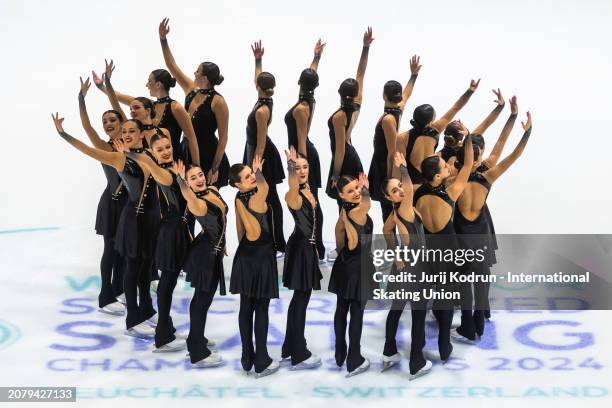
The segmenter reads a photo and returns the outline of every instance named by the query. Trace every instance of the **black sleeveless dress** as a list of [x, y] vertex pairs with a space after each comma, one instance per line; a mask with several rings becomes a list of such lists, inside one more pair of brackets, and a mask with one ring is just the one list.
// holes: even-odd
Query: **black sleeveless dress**
[[[196, 220], [200, 223], [202, 230], [193, 241], [186, 259], [184, 269], [187, 275], [186, 279], [196, 290], [209, 293], [214, 292], [219, 284], [221, 295], [226, 295], [226, 291], [223, 264], [225, 246], [227, 215], [228, 207], [218, 192], [212, 189], [208, 189], [204, 191], [196, 193], [199, 198], [206, 201], [207, 207], [207, 213], [203, 216], [195, 216]], [[205, 198], [209, 193], [217, 196], [223, 202], [223, 210]]]
[[[115, 240], [115, 248], [121, 256], [133, 258], [153, 258], [156, 246], [156, 242], [161, 218], [159, 201], [156, 190], [156, 183], [151, 175], [144, 181], [144, 175], [138, 164], [130, 158], [126, 158], [124, 170], [118, 173], [127, 190], [128, 196], [128, 203], [123, 207], [118, 225]], [[142, 152], [142, 149], [132, 151]]]
[[[333, 116], [341, 110], [345, 112], [347, 118], [347, 122], [345, 128], [345, 133], [350, 127], [353, 113], [361, 108], [359, 104], [354, 104], [350, 106], [343, 106], [332, 114], [328, 120], [328, 124], [330, 140], [331, 152], [332, 155], [328, 177], [326, 185], [326, 193], [330, 198], [337, 199], [339, 198], [336, 188], [332, 188], [332, 182], [334, 166], [334, 158], [336, 146], [335, 133], [333, 123]], [[345, 152], [343, 161], [341, 167], [340, 176], [347, 175], [354, 178], [358, 178], [359, 173], [363, 172], [363, 167], [356, 150], [352, 144], [345, 140]]]
[[[405, 219], [399, 214], [397, 205], [395, 205], [393, 210], [397, 219], [401, 222], [408, 232], [409, 240], [407, 248], [415, 250], [426, 248], [426, 240], [424, 227], [421, 219], [415, 210], [413, 223]], [[419, 282], [411, 283], [399, 282], [388, 282], [386, 289], [388, 291], [404, 290], [409, 291], [413, 291], [422, 290], [426, 285]], [[420, 261], [418, 261], [412, 266], [406, 263], [403, 271], [411, 272], [417, 274], [417, 281], [420, 280], [421, 272], [427, 272], [427, 265]], [[395, 275], [402, 271], [397, 270], [394, 263], [391, 273]]]
[[295, 224], [294, 231], [287, 242], [285, 259], [283, 269], [283, 283], [285, 287], [294, 290], [305, 291], [314, 289], [319, 291], [321, 288], [320, 281], [322, 277], [319, 266], [316, 244], [316, 209], [312, 207], [311, 203], [300, 189], [300, 195], [302, 198], [302, 205], [299, 210], [289, 209], [293, 217]]
[[[101, 164], [107, 181], [107, 185], [100, 198], [97, 209], [95, 225], [95, 230], [97, 234], [105, 237], [105, 239], [114, 239], [121, 212], [127, 201], [127, 194], [124, 186], [116, 170], [109, 165]], [[108, 143], [115, 152], [111, 140]]]
[[437, 147], [439, 140], [439, 132], [432, 128], [427, 128], [421, 131], [418, 131], [414, 128], [409, 131], [407, 145], [405, 155], [409, 175], [413, 184], [425, 184], [426, 182], [421, 173], [410, 161], [410, 156], [414, 148], [416, 140], [420, 137], [432, 137], [435, 141], [434, 152]]
[[182, 130], [172, 111], [171, 106], [175, 101], [168, 96], [157, 99], [154, 103], [155, 105], [160, 104], [165, 104], [163, 112], [158, 122], [158, 127], [167, 129], [169, 131], [173, 150], [173, 157], [175, 161], [182, 158], [181, 138]]
[[[297, 125], [293, 113], [296, 107], [303, 101], [307, 101], [310, 108], [310, 113], [308, 123], [308, 130], [309, 130], [314, 111], [314, 104], [315, 102], [313, 98], [308, 98], [300, 97], [300, 99], [286, 114], [284, 119], [288, 132], [288, 146], [294, 146], [297, 152], [299, 150], [298, 146]], [[318, 153], [313, 143], [312, 143], [307, 134], [306, 142], [307, 156], [307, 160], [309, 164], [309, 175], [308, 180], [309, 186], [313, 189], [321, 188], [321, 167]]]
[[275, 249], [269, 221], [268, 213], [259, 213], [250, 209], [248, 205], [250, 197], [257, 192], [255, 188], [249, 192], [237, 194], [236, 199], [241, 201], [247, 211], [258, 221], [261, 228], [260, 236], [254, 241], [249, 241], [245, 233], [240, 242], [234, 257], [230, 282], [230, 293], [235, 294], [242, 294], [254, 298], [279, 298], [278, 275]]
[[382, 121], [386, 115], [393, 115], [396, 121], [396, 131], [398, 127], [401, 114], [401, 110], [398, 108], [385, 108], [384, 113], [379, 120], [375, 128], [375, 133], [373, 141], [374, 151], [368, 174], [369, 183], [372, 200], [379, 201], [385, 201], [382, 190], [382, 185], [387, 176], [387, 158], [388, 152], [385, 135], [382, 126]]
[[[489, 267], [496, 263], [495, 253], [496, 245], [493, 234], [484, 210], [484, 205], [477, 218], [472, 221], [465, 218], [458, 207], [454, 215], [454, 227], [457, 234], [459, 234], [459, 240], [463, 248], [470, 249], [480, 249], [487, 248], [486, 255], [486, 259]], [[470, 174], [468, 182], [477, 183], [483, 186], [487, 191], [487, 198], [491, 185], [480, 172], [475, 172]]]
[[[373, 223], [368, 214], [365, 225], [360, 225], [354, 222], [349, 216], [347, 212], [347, 217], [349, 221], [356, 230], [358, 238], [358, 243], [354, 249], [350, 250], [348, 247], [348, 236], [346, 240], [346, 244], [339, 252], [338, 256], [333, 265], [330, 277], [328, 291], [348, 300], [356, 300], [364, 302], [372, 296], [374, 287], [373, 277], [375, 272], [371, 253], [362, 253], [362, 245], [366, 248], [371, 248], [371, 234], [373, 230]], [[343, 210], [350, 211], [349, 207], [343, 202]], [[366, 281], [362, 277], [370, 277]]]
[[[489, 225], [492, 238], [493, 249], [496, 250], [498, 249], [497, 238], [496, 240], [495, 229], [491, 214], [489, 208], [488, 203], [485, 202], [485, 204], [482, 210], [487, 221]], [[490, 168], [484, 163], [477, 168], [476, 172], [482, 173], [486, 172]]]
[[[181, 193], [177, 180], [177, 175], [171, 172], [172, 178], [172, 184], [169, 186], [159, 185], [160, 199], [160, 204], [162, 211], [162, 220], [159, 230], [155, 254], [155, 267], [163, 272], [178, 272], [182, 270], [185, 258], [191, 238], [185, 216], [186, 203]], [[166, 169], [170, 166], [161, 165]]]
[[[214, 158], [219, 141], [215, 133], [217, 129], [217, 122], [216, 117], [212, 109], [212, 103], [215, 96], [220, 94], [213, 89], [200, 89], [193, 90], [185, 97], [185, 109], [189, 112], [189, 108], [195, 96], [199, 93], [207, 95], [206, 99], [197, 107], [191, 116], [193, 126], [197, 140], [200, 158], [200, 166], [206, 175], [213, 165]], [[218, 178], [214, 185], [218, 188], [228, 185], [229, 169], [229, 162], [225, 152], [218, 168]], [[187, 141], [185, 140], [185, 147], [187, 147]]]
[[[265, 179], [268, 184], [281, 184], [285, 176], [283, 165], [278, 150], [268, 135], [266, 135], [266, 143], [263, 158], [265, 161], [262, 170]], [[259, 98], [253, 109], [249, 115], [247, 121], [246, 136], [246, 141], [243, 159], [243, 164], [251, 165], [257, 144], [257, 124], [255, 116], [257, 110], [265, 105], [269, 108], [270, 114], [268, 125], [271, 124], [273, 103], [271, 98]]]

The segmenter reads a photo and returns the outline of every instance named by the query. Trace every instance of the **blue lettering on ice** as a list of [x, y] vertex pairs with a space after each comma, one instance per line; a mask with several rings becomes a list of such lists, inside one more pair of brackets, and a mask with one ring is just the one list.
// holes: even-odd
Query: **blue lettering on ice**
[[66, 281], [71, 289], [78, 292], [83, 291], [87, 289], [92, 285], [97, 291], [101, 286], [101, 280], [100, 276], [93, 275], [82, 281], [78, 281], [71, 276], [65, 276]]
[[76, 309], [74, 310], [68, 310], [64, 309], [60, 310], [60, 313], [67, 314], [86, 314], [91, 313], [96, 310], [96, 308], [88, 305], [83, 304], [79, 304], [79, 302], [83, 302], [90, 303], [96, 299], [90, 298], [71, 298], [63, 301], [61, 305]]
[[541, 321], [529, 323], [518, 327], [514, 332], [514, 338], [522, 344], [535, 348], [545, 350], [574, 350], [588, 347], [594, 344], [594, 338], [592, 333], [582, 332], [564, 332], [563, 336], [577, 339], [577, 341], [571, 344], [548, 344], [538, 342], [531, 337], [531, 333], [537, 328], [551, 326], [563, 326], [576, 327], [582, 325], [580, 323], [572, 321], [558, 320], [553, 320], [549, 321]]
[[51, 349], [63, 351], [93, 351], [107, 349], [113, 346], [117, 341], [112, 337], [107, 335], [96, 333], [87, 333], [78, 331], [78, 328], [87, 327], [108, 328], [112, 327], [112, 324], [106, 322], [96, 321], [76, 321], [62, 324], [56, 328], [56, 333], [73, 338], [86, 339], [90, 339], [96, 343], [88, 346], [71, 346], [63, 344], [54, 343], [49, 346]]

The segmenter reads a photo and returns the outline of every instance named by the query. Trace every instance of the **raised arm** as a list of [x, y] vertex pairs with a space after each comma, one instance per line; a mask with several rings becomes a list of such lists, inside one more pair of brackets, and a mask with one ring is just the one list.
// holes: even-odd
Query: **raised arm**
[[172, 177], [169, 171], [160, 167], [154, 160], [146, 154], [142, 153], [126, 152], [125, 155], [138, 163], [142, 167], [146, 168], [151, 174], [157, 183], [166, 186], [170, 186], [172, 183]]
[[468, 89], [442, 117], [434, 122], [431, 126], [439, 132], [442, 132], [454, 117], [467, 103], [477, 88], [480, 82], [480, 79], [477, 80], [479, 81], [471, 80], [470, 85]]
[[322, 53], [326, 44], [322, 42], [320, 38], [319, 38], [315, 46], [314, 52], [314, 56], [310, 66], [310, 68], [317, 72], [318, 69], [318, 64], [319, 64]]
[[301, 208], [302, 204], [302, 199], [299, 193], [299, 183], [297, 174], [296, 169], [297, 153], [294, 146], [290, 146], [290, 150], [284, 150], [287, 158], [288, 172], [288, 181], [289, 189], [285, 196], [285, 200], [290, 208], [297, 210]]
[[332, 188], [335, 188], [335, 182], [339, 179], [342, 166], [344, 160], [345, 152], [346, 132], [344, 114], [337, 113], [333, 116], [332, 121], [335, 137], [335, 149], [333, 153], [333, 163], [332, 184]]
[[252, 196], [249, 205], [253, 204], [252, 205], [252, 209], [256, 211], [260, 209], [266, 208], [266, 202], [268, 194], [269, 187], [264, 177], [262, 172], [262, 168], [264, 161], [261, 156], [256, 155], [253, 159], [252, 169], [255, 174], [256, 178], [257, 186], [258, 191]]
[[527, 122], [522, 124], [524, 131], [524, 133], [520, 141], [512, 153], [503, 159], [498, 165], [483, 173], [483, 176], [492, 184], [520, 157], [524, 150], [529, 139], [532, 129], [532, 120], [530, 112], [527, 112]]
[[170, 31], [169, 22], [169, 18], [164, 18], [160, 23], [158, 29], [162, 51], [165, 64], [172, 76], [176, 78], [176, 79], [186, 95], [195, 87], [193, 80], [186, 75], [178, 66], [176, 63], [167, 41], [167, 35]]
[[474, 155], [471, 137], [467, 137], [463, 146], [465, 153], [465, 159], [462, 167], [454, 181], [447, 189], [447, 193], [452, 200], [455, 201], [460, 197], [467, 184], [473, 166], [474, 160]]
[[396, 151], [394, 162], [395, 167], [399, 169], [400, 179], [404, 192], [404, 198], [403, 198], [399, 208], [400, 214], [407, 219], [412, 219], [414, 213], [413, 204], [413, 185], [408, 172], [406, 159], [402, 153]]
[[372, 28], [368, 27], [363, 37], [363, 46], [357, 70], [356, 79], [358, 83], [358, 96], [354, 99], [355, 103], [361, 104], [362, 100], [362, 94], [364, 79], [365, 74], [368, 60], [369, 48], [374, 39], [372, 35]]
[[80, 117], [82, 125], [89, 139], [95, 148], [102, 150], [109, 151], [113, 151], [109, 144], [102, 140], [91, 124], [87, 111], [85, 101], [85, 97], [90, 86], [89, 78], [84, 82], [80, 76], [80, 82], [81, 86], [80, 91], [78, 96]]
[[499, 88], [498, 87], [497, 91], [494, 89], [492, 90], [496, 97], [494, 101], [496, 104], [496, 106], [491, 112], [484, 120], [484, 121], [475, 128], [472, 133], [476, 134], [483, 135], [488, 128], [492, 124], [496, 121], [503, 109], [505, 105], [505, 101], [503, 97]]
[[125, 158], [124, 154], [117, 152], [110, 152], [90, 147], [65, 132], [63, 128], [63, 124], [64, 118], [60, 118], [58, 112], [55, 115], [51, 114], [57, 131], [60, 136], [78, 150], [90, 157], [102, 163], [113, 167], [118, 171], [122, 171], [125, 163]]
[[194, 164], [199, 165], [200, 161], [199, 149], [195, 133], [191, 119], [188, 113], [180, 103], [174, 101], [171, 104], [171, 109], [173, 114], [184, 133], [187, 139], [190, 156], [189, 156]]
[[387, 149], [387, 158], [386, 163], [387, 177], [391, 177], [393, 168], [394, 158], [396, 150], [397, 132], [397, 127], [398, 125], [394, 116], [389, 114], [384, 116], [382, 120], [382, 126], [385, 138], [386, 145]]
[[217, 181], [218, 175], [218, 170], [221, 164], [228, 140], [229, 109], [224, 98], [218, 95], [213, 100], [211, 107], [217, 122], [219, 139], [211, 168], [208, 175], [206, 176], [210, 183], [213, 184]]
[[511, 113], [505, 124], [499, 137], [487, 159], [483, 160], [483, 162], [487, 167], [491, 168], [496, 165], [500, 157], [509, 136], [514, 126], [518, 113], [518, 108], [517, 103], [516, 96], [513, 96], [510, 100]]
[[411, 95], [413, 91], [419, 72], [421, 68], [420, 61], [420, 56], [415, 55], [411, 58], [410, 63], [411, 76], [404, 89], [402, 95], [402, 100], [399, 105], [400, 109], [403, 111], [407, 102]]
[[124, 112], [120, 105], [119, 101], [113, 87], [111, 83], [111, 79], [112, 73], [115, 68], [114, 64], [112, 59], [109, 64], [105, 58], [105, 73], [104, 78], [107, 91], [107, 95], [111, 104], [112, 108], [120, 113], [122, 117], [122, 121], [127, 119], [127, 117]]
[[364, 224], [366, 220], [367, 214], [371, 206], [371, 200], [369, 190], [369, 186], [367, 176], [363, 173], [359, 174], [358, 182], [361, 189], [361, 201], [359, 205], [350, 211], [350, 215], [351, 213], [353, 219], [360, 224]]
[[259, 75], [262, 71], [262, 58], [264, 54], [264, 49], [261, 44], [261, 40], [260, 40], [256, 42], [251, 46], [255, 59], [255, 70], [254, 83], [257, 88], [257, 79]]
[[299, 104], [293, 112], [293, 116], [296, 121], [296, 125], [298, 146], [297, 147], [298, 151], [302, 156], [307, 157], [307, 148], [308, 126], [308, 117], [311, 112], [309, 112], [310, 107]]
[[255, 152], [255, 156], [263, 157], [265, 149], [268, 125], [268, 121], [270, 116], [270, 112], [268, 106], [263, 106], [256, 110], [255, 116], [257, 127], [257, 139]]
[[[108, 96], [108, 91], [104, 84], [104, 73], [101, 78], [93, 69], [92, 74], [93, 80], [97, 88], [103, 93]], [[115, 93], [119, 102], [125, 105], [129, 105], [135, 97], [125, 94], [121, 93], [115, 90]]]
[[202, 216], [206, 215], [207, 211], [207, 206], [206, 201], [198, 198], [193, 191], [188, 185], [185, 179], [185, 167], [184, 163], [179, 159], [174, 168], [176, 172], [177, 176], [177, 182], [180, 188], [181, 192], [183, 196], [186, 201], [189, 211], [193, 214], [198, 216]]

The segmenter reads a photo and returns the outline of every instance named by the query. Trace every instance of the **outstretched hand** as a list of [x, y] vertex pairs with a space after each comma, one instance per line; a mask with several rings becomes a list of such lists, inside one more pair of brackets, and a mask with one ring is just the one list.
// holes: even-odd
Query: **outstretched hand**
[[319, 38], [315, 46], [314, 53], [317, 56], [321, 56], [325, 46], [326, 46], [326, 43], [323, 43], [320, 38]]
[[469, 88], [470, 91], [474, 92], [478, 87], [481, 79], [480, 78], [476, 81], [477, 80], [471, 80]]
[[80, 79], [80, 92], [83, 97], [85, 97], [90, 87], [90, 81], [88, 76], [84, 82], [81, 76]]
[[255, 59], [260, 59], [263, 57], [264, 53], [264, 48], [262, 47], [262, 43], [260, 39], [259, 41], [257, 41], [251, 46]]
[[63, 124], [64, 118], [60, 118], [59, 115], [60, 114], [56, 112], [54, 116], [54, 114], [51, 114], [54, 124], [58, 133], [65, 133], [63, 128]]
[[285, 150], [285, 154], [288, 162], [291, 161], [297, 162], [297, 154], [296, 150], [294, 146], [290, 146], [289, 150]]
[[116, 68], [112, 59], [111, 59], [109, 63], [105, 58], [105, 75], [110, 81], [113, 72], [115, 69]]
[[257, 171], [261, 171], [264, 163], [265, 159], [262, 159], [262, 157], [258, 155], [256, 155], [253, 159], [252, 167], [252, 171], [256, 173]]
[[93, 81], [97, 88], [103, 91], [104, 91], [105, 88], [104, 83], [105, 75], [103, 72], [102, 76], [99, 76], [93, 69], [92, 71], [92, 75]]
[[160, 23], [158, 29], [160, 39], [164, 40], [169, 32], [170, 32], [169, 22], [169, 18], [164, 18]]
[[410, 61], [410, 66], [411, 74], [414, 75], [418, 75], [419, 72], [422, 66], [420, 64], [420, 57], [416, 55], [413, 55]]
[[363, 46], [365, 47], [369, 47], [374, 40], [372, 30], [371, 26], [370, 28], [369, 26], [363, 36]]
[[185, 171], [185, 166], [184, 162], [180, 159], [176, 161], [175, 161], [173, 165], [173, 169], [177, 175], [178, 174], [182, 179], [185, 179], [185, 175], [186, 169]]
[[394, 166], [399, 168], [401, 166], [407, 166], [407, 163], [404, 154], [403, 154], [400, 152], [396, 152], [394, 156]]
[[215, 183], [218, 179], [219, 171], [217, 170], [213, 172], [212, 168], [206, 175], [206, 182], [211, 185]]
[[361, 172], [358, 177], [358, 184], [360, 187], [361, 188], [366, 187], [364, 188], [369, 188], [369, 182], [367, 177], [365, 173]]
[[532, 119], [531, 115], [529, 111], [528, 110], [526, 114], [527, 116], [527, 120], [525, 124], [525, 122], [521, 122], [524, 131], [528, 131], [532, 126]]
[[517, 96], [512, 96], [510, 99], [511, 114], [515, 115], [518, 114]]
[[495, 94], [496, 98], [497, 99], [493, 101], [499, 106], [501, 106], [505, 105], [505, 101], [499, 88], [497, 90], [493, 89], [492, 92]]
[[130, 151], [129, 149], [122, 139], [118, 138], [117, 139], [113, 139], [112, 144], [113, 142], [113, 146], [117, 152], [126, 153], [128, 153]]

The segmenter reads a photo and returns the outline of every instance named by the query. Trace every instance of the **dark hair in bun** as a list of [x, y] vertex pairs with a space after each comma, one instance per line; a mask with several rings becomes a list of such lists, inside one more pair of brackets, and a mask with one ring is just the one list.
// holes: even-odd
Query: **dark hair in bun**
[[205, 75], [212, 86], [220, 85], [223, 82], [224, 78], [220, 73], [220, 69], [219, 69], [218, 65], [212, 62], [204, 62], [200, 64], [203, 75]]
[[142, 103], [145, 109], [149, 109], [150, 111], [150, 117], [151, 119], [155, 118], [156, 113], [155, 112], [154, 106], [152, 102], [149, 98], [145, 97], [136, 97], [135, 100], [137, 100]]
[[383, 91], [384, 94], [387, 99], [388, 100], [393, 103], [398, 103], [402, 101], [402, 87], [399, 82], [394, 80], [390, 80], [385, 83]]
[[275, 78], [271, 73], [267, 72], [262, 72], [258, 75], [256, 83], [259, 88], [267, 95], [265, 96], [271, 97], [274, 93], [274, 88], [276, 84]]
[[163, 69], [157, 69], [151, 72], [155, 80], [162, 83], [162, 85], [166, 91], [175, 86], [177, 81], [167, 70]]

